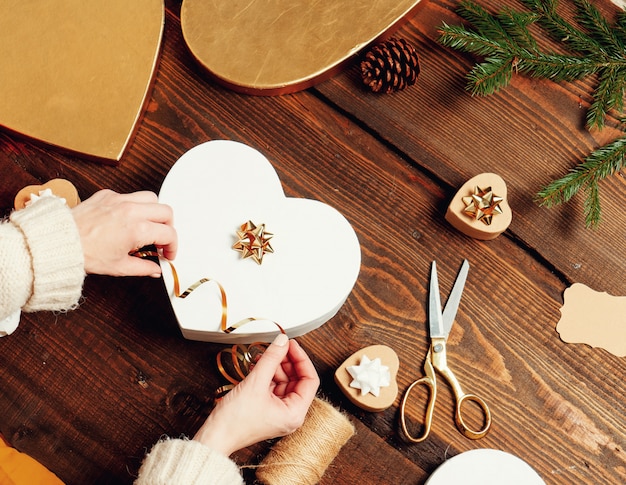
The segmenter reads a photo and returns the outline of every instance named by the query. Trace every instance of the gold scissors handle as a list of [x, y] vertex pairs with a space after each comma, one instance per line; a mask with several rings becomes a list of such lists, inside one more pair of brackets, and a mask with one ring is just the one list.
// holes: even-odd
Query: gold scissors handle
[[[488, 433], [491, 423], [491, 416], [490, 411], [485, 401], [477, 395], [471, 394], [463, 394], [456, 397], [456, 401], [455, 422], [457, 427], [465, 437], [475, 440], [482, 438]], [[473, 430], [467, 425], [463, 419], [463, 415], [462, 406], [465, 401], [474, 402], [479, 406], [484, 416], [484, 424], [482, 428], [478, 430]]]
[[[455, 423], [460, 432], [469, 439], [480, 439], [488, 433], [491, 425], [491, 413], [485, 401], [477, 395], [471, 394], [465, 394], [462, 390], [458, 381], [447, 365], [446, 358], [445, 339], [433, 339], [433, 343], [427, 354], [424, 369], [426, 376], [413, 382], [406, 391], [401, 404], [400, 416], [402, 429], [409, 441], [417, 443], [425, 440], [430, 432], [436, 397], [436, 389], [437, 385], [435, 371], [439, 372], [451, 386], [455, 397]], [[430, 394], [428, 399], [424, 422], [424, 430], [420, 436], [413, 437], [407, 429], [405, 407], [411, 393], [418, 386], [423, 386], [428, 388]], [[473, 402], [479, 407], [483, 415], [483, 426], [477, 430], [467, 425], [463, 417], [463, 405], [468, 402]]]
[[[406, 391], [403, 397], [400, 410], [401, 426], [406, 438], [413, 443], [418, 443], [423, 441], [429, 436], [436, 398], [436, 379], [434, 369], [430, 361], [430, 350], [424, 365], [424, 369], [426, 376], [419, 379], [413, 382]], [[423, 430], [421, 435], [415, 437], [409, 432], [406, 421], [406, 413], [405, 408], [411, 392], [418, 387], [426, 387], [429, 393], [423, 426]]]
[[[475, 394], [465, 394], [462, 390], [460, 385], [454, 374], [449, 368], [447, 364], [446, 347], [445, 339], [435, 338], [432, 342], [429, 354], [432, 352], [431, 357], [432, 365], [446, 380], [452, 388], [456, 403], [455, 408], [455, 423], [460, 432], [469, 439], [479, 439], [485, 436], [489, 431], [491, 424], [491, 413], [485, 401]], [[468, 426], [463, 418], [463, 404], [467, 402], [473, 402], [478, 405], [483, 415], [483, 427], [477, 430], [473, 429]]]

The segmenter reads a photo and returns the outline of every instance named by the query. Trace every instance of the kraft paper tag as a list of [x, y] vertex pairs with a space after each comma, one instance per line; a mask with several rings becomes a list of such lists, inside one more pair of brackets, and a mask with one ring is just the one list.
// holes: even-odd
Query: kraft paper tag
[[576, 283], [564, 291], [564, 304], [561, 310], [561, 318], [557, 324], [556, 329], [563, 341], [567, 343], [583, 343], [595, 347], [600, 347], [619, 357], [626, 357], [626, 296], [613, 296], [605, 292], [598, 292], [580, 283]]

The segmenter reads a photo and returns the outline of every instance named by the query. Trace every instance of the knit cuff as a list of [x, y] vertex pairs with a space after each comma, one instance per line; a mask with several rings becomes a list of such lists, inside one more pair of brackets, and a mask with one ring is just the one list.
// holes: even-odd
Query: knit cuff
[[32, 260], [33, 283], [32, 293], [22, 310], [30, 312], [44, 310], [67, 310], [76, 306], [80, 297], [85, 274], [83, 253], [79, 233], [70, 210], [61, 199], [54, 197], [42, 197], [24, 209], [13, 212], [10, 216], [11, 222], [22, 231]]
[[244, 484], [237, 465], [227, 457], [196, 441], [184, 439], [165, 439], [156, 444], [144, 460], [134, 485], [171, 485], [178, 484], [201, 485], [235, 485]]

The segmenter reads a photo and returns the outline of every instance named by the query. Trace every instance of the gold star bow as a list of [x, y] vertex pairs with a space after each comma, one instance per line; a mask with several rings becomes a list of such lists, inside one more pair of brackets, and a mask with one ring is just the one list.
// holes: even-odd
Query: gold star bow
[[242, 259], [252, 257], [260, 265], [265, 253], [274, 253], [273, 249], [270, 244], [270, 240], [273, 236], [273, 234], [265, 231], [265, 223], [258, 226], [249, 221], [241, 225], [240, 229], [237, 233], [238, 241], [233, 245], [233, 249], [242, 252]]
[[466, 206], [464, 212], [487, 225], [491, 225], [493, 216], [504, 213], [499, 205], [504, 199], [501, 197], [494, 194], [491, 187], [483, 188], [475, 187], [474, 192], [471, 196], [463, 197], [462, 199]]

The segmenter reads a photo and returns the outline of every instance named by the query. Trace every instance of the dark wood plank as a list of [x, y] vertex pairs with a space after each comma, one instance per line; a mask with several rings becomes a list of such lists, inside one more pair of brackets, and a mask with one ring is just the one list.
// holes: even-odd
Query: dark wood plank
[[2, 181], [0, 189], [0, 217], [6, 215], [13, 208], [15, 196], [19, 190], [28, 185], [39, 184], [39, 181], [19, 165], [19, 156], [9, 147], [3, 147], [0, 160], [0, 180]]
[[[430, 0], [396, 35], [412, 43], [420, 54], [421, 74], [416, 86], [391, 96], [368, 93], [362, 85], [357, 65], [319, 86], [320, 93], [367, 126], [368, 130], [388, 142], [416, 165], [432, 174], [446, 190], [447, 201], [465, 181], [481, 172], [495, 172], [503, 177], [509, 189], [509, 199], [514, 215], [509, 235], [520, 239], [553, 265], [572, 282], [582, 282], [598, 290], [622, 294], [626, 291], [624, 254], [626, 250], [626, 235], [623, 202], [626, 183], [619, 173], [601, 183], [603, 222], [597, 231], [585, 230], [582, 212], [583, 196], [577, 196], [568, 205], [548, 210], [533, 203], [533, 198], [542, 186], [564, 175], [595, 149], [621, 136], [614, 118], [602, 132], [584, 130], [585, 115], [593, 87], [593, 79], [571, 84], [561, 84], [515, 76], [507, 89], [486, 98], [472, 97], [465, 90], [465, 75], [477, 60], [439, 45], [437, 29], [445, 22], [453, 26], [463, 22], [453, 11], [458, 3], [452, 0]], [[617, 9], [607, 1], [598, 2], [609, 15]], [[501, 2], [484, 2], [494, 12], [501, 9]], [[519, 9], [522, 5], [513, 1], [504, 3]]]

